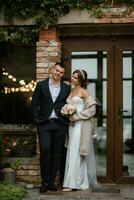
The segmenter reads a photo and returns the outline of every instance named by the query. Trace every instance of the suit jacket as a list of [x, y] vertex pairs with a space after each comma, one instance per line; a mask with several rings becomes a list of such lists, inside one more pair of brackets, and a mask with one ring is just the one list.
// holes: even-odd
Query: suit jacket
[[48, 121], [53, 109], [54, 109], [55, 112], [57, 116], [63, 124], [68, 125], [69, 120], [61, 114], [61, 109], [64, 105], [66, 103], [66, 99], [68, 96], [70, 92], [70, 86], [61, 81], [60, 83], [61, 85], [61, 89], [59, 94], [55, 102], [53, 102], [49, 88], [49, 77], [48, 79], [38, 82], [36, 86], [35, 90], [33, 94], [32, 101], [32, 112], [33, 120], [34, 120], [36, 124], [44, 123], [44, 122]]

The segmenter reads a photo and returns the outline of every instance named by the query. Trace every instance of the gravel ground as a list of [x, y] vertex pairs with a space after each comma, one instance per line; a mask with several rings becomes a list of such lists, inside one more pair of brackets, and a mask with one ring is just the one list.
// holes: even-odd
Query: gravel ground
[[85, 190], [69, 192], [63, 192], [60, 190], [59, 190], [56, 192], [51, 192], [49, 191], [43, 194], [40, 194], [39, 192], [39, 188], [37, 187], [32, 188], [34, 189], [27, 189], [28, 195], [27, 193], [27, 197], [23, 200], [134, 200], [134, 185], [107, 185], [103, 185], [102, 188], [97, 188], [94, 190]]

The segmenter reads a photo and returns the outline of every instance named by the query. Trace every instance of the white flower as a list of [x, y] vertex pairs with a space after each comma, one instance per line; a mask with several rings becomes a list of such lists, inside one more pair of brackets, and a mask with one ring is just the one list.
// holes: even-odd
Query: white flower
[[76, 110], [76, 107], [74, 105], [70, 104], [66, 104], [62, 107], [61, 111], [62, 115], [67, 116], [74, 114]]

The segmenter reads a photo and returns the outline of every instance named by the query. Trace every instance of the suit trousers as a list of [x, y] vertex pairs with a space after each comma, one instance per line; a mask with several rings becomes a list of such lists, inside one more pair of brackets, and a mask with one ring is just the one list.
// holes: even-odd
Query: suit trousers
[[40, 150], [40, 161], [41, 177], [43, 181], [47, 184], [52, 185], [54, 184], [57, 172], [60, 166], [60, 163], [61, 153], [64, 143], [65, 139], [65, 135], [67, 132], [67, 126], [63, 125], [58, 119], [51, 119], [46, 122], [46, 123], [38, 125], [37, 128], [39, 140]]

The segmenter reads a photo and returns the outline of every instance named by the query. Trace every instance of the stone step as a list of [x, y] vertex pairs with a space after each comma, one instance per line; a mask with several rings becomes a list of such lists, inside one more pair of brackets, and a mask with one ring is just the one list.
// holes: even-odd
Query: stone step
[[104, 188], [104, 191], [103, 188], [97, 190], [97, 188], [95, 191], [91, 190], [71, 191], [73, 192], [63, 192], [60, 190], [59, 190], [56, 192], [51, 192], [49, 191], [43, 194], [40, 194], [38, 188], [34, 188], [36, 189], [31, 189], [27, 190], [28, 194], [26, 198], [23, 200], [127, 200], [134, 200], [134, 192], [130, 193], [129, 194], [130, 190], [128, 193], [124, 192], [120, 193], [120, 191], [117, 187], [117, 190], [113, 188]]

